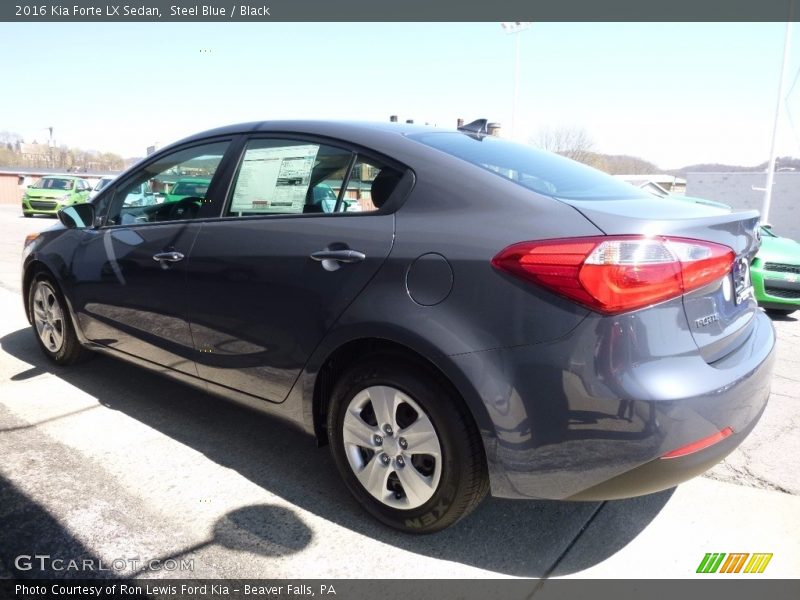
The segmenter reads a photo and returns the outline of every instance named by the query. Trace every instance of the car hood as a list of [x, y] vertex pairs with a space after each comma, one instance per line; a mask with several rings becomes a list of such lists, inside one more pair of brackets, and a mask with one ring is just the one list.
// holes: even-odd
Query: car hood
[[779, 237], [775, 238], [763, 236], [760, 250], [757, 254], [757, 258], [765, 262], [774, 262], [796, 264], [800, 264], [800, 243], [792, 239]]

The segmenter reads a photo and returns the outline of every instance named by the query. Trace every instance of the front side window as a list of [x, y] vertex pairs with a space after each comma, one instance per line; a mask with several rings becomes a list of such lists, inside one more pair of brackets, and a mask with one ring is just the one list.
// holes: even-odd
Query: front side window
[[184, 149], [165, 156], [146, 166], [115, 190], [106, 221], [107, 225], [120, 225], [192, 219], [196, 217], [202, 205], [211, 201], [208, 195], [209, 186], [230, 142], [224, 141]]

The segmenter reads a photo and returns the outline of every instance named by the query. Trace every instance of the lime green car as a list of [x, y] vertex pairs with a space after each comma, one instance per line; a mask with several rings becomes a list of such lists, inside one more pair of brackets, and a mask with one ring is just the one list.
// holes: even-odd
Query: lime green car
[[80, 177], [67, 175], [46, 175], [27, 188], [22, 198], [22, 209], [24, 217], [31, 217], [36, 214], [55, 215], [62, 208], [73, 204], [87, 202], [92, 187], [88, 181]]
[[800, 243], [776, 235], [769, 226], [761, 227], [762, 245], [751, 265], [751, 278], [757, 303], [770, 313], [787, 315], [800, 308]]

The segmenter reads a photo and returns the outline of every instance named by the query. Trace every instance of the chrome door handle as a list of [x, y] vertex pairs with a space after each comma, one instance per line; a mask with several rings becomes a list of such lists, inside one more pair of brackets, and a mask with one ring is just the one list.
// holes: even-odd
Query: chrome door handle
[[345, 250], [326, 250], [314, 252], [309, 257], [316, 261], [322, 261], [331, 260], [342, 263], [353, 263], [365, 260], [366, 256], [364, 253], [354, 250], [347, 249]]
[[152, 258], [158, 262], [176, 262], [180, 261], [184, 259], [184, 255], [182, 253], [175, 251], [169, 251], [155, 254]]

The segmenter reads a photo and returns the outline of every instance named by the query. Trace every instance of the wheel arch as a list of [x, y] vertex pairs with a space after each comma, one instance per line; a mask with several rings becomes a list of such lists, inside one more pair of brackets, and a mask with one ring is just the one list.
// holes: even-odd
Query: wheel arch
[[463, 403], [483, 439], [484, 453], [488, 455], [487, 438], [494, 439], [496, 435], [493, 423], [479, 395], [468, 379], [447, 356], [415, 350], [408, 343], [392, 338], [377, 336], [366, 336], [348, 339], [328, 348], [324, 355], [318, 362], [319, 366], [310, 373], [306, 371], [313, 379], [312, 389], [306, 400], [306, 421], [311, 427], [319, 445], [328, 445], [326, 426], [328, 405], [331, 393], [338, 377], [363, 357], [380, 355], [393, 356], [426, 370], [451, 392], [453, 398]]

